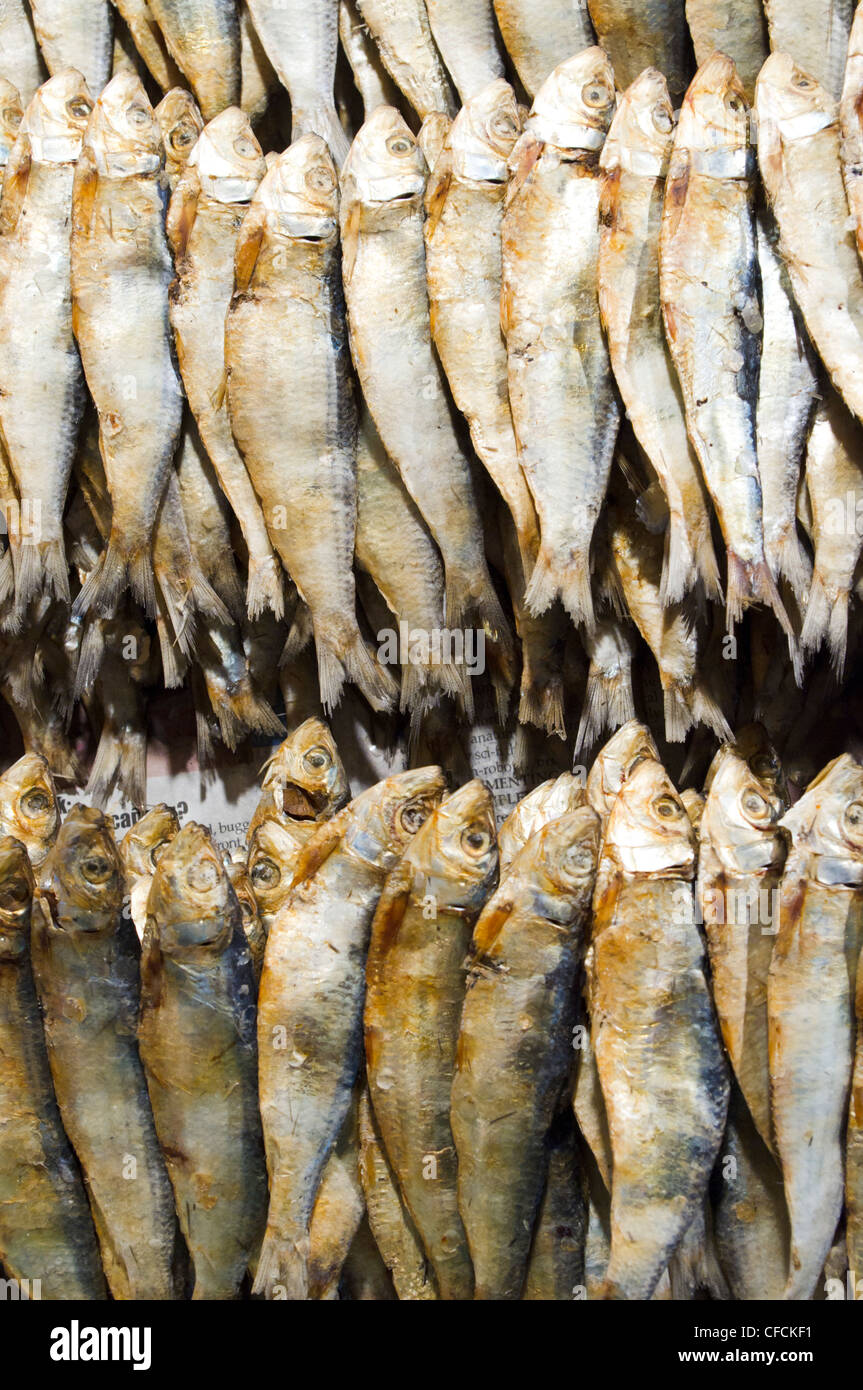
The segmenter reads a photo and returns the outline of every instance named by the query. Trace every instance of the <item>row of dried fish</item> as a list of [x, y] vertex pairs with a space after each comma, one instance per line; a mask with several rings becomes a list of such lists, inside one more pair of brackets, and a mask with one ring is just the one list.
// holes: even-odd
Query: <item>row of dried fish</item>
[[856, 1268], [860, 1249], [859, 989], [863, 768], [846, 754], [830, 763], [789, 810], [782, 768], [762, 729], [751, 725], [717, 752], [702, 792], [676, 792], [646, 727], [630, 721], [602, 749], [585, 780], [566, 774], [531, 791], [497, 831], [489, 789], [476, 779], [449, 795], [439, 767], [402, 772], [353, 797], [327, 725], [306, 720], [269, 760], [245, 851], [223, 863], [205, 829], [157, 806], [117, 844], [102, 813], [76, 806], [61, 823], [47, 765], [29, 756], [0, 778], [0, 1040], [6, 1062], [0, 1082], [0, 1259], [10, 1277], [42, 1280], [42, 1296], [236, 1298], [250, 1274], [255, 1292], [274, 1298], [393, 1297], [416, 1299], [821, 1297]]

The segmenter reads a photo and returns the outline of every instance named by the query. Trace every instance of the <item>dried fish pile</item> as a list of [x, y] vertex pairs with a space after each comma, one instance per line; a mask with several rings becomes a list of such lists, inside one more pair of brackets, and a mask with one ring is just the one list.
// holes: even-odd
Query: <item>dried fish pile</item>
[[836, 1297], [860, 1250], [860, 951], [863, 940], [863, 766], [846, 754], [830, 762], [792, 805], [782, 765], [761, 725], [748, 725], [717, 751], [703, 786], [677, 793], [646, 726], [630, 720], [602, 747], [586, 778], [566, 773], [534, 788], [497, 829], [489, 788], [477, 778], [449, 793], [439, 766], [397, 773], [353, 797], [329, 727], [314, 717], [298, 726], [268, 762], [245, 848], [221, 859], [206, 828], [155, 806], [117, 844], [104, 813], [78, 804], [61, 820], [47, 763], [29, 754], [0, 778], [0, 1193], [0, 1260], [9, 1278], [41, 1280], [42, 1298], [192, 1299], [744, 1299]]
[[841, 699], [859, 628], [863, 272], [863, 24], [846, 5], [609, 4], [494, 3], [220, 0], [14, 0], [0, 15], [0, 501], [7, 528], [0, 563], [0, 690], [29, 749], [100, 806], [114, 794], [144, 806], [149, 702], [160, 690], [186, 687], [194, 706], [200, 764], [212, 763], [216, 737], [233, 750], [250, 735], [275, 740], [284, 733], [277, 709], [331, 712], [352, 685], [416, 762], [444, 728], [469, 730], [478, 704], [495, 707], [519, 768], [530, 768], [551, 740], [573, 738], [577, 763], [626, 720], [661, 703], [665, 743], [726, 738], [740, 721], [759, 716], [805, 780], [816, 770], [803, 724]]

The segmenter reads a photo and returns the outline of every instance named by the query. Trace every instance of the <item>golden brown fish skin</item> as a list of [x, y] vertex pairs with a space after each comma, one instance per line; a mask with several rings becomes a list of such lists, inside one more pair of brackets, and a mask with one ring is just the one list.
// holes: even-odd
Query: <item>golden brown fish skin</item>
[[636, 719], [631, 719], [621, 726], [598, 751], [588, 774], [586, 786], [587, 800], [600, 817], [604, 826], [610, 814], [615, 800], [627, 777], [642, 760], [649, 759], [660, 761], [658, 748], [648, 727]]
[[395, 86], [384, 67], [377, 46], [357, 8], [356, 0], [339, 0], [339, 34], [342, 48], [351, 68], [355, 86], [361, 95], [365, 120], [378, 105], [392, 105], [398, 94]]
[[210, 120], [227, 107], [239, 104], [241, 87], [239, 7], [234, 0], [148, 0], [150, 11], [161, 29], [169, 52], [190, 83], [206, 120]]
[[325, 142], [336, 165], [340, 168], [347, 153], [348, 143], [334, 104], [334, 88], [338, 41], [338, 0], [255, 0], [247, 0], [255, 30], [291, 101], [291, 137], [294, 142], [305, 134], [315, 134]]
[[646, 5], [640, 0], [588, 0], [589, 14], [599, 42], [608, 53], [620, 90], [628, 88], [646, 68], [651, 67], [664, 74], [672, 102], [676, 108], [680, 104], [692, 74], [690, 40], [686, 20], [684, 0], [659, 0]]
[[498, 831], [499, 867], [501, 878], [508, 872], [514, 860], [533, 836], [551, 822], [586, 804], [586, 793], [583, 781], [580, 777], [570, 773], [563, 773], [559, 777], [546, 780], [522, 798], [501, 825]]
[[376, 41], [384, 66], [422, 120], [435, 111], [454, 117], [456, 113], [457, 103], [450, 81], [434, 43], [424, 0], [356, 0], [361, 16]]
[[[753, 158], [749, 143], [749, 114], [742, 83], [731, 59], [717, 52], [700, 67], [687, 92], [676, 132], [666, 185], [660, 243], [660, 286], [665, 329], [686, 406], [687, 428], [716, 511], [727, 550], [726, 610], [729, 628], [741, 617], [744, 607], [760, 600], [773, 608], [792, 645], [794, 636], [764, 555], [763, 506], [756, 451], [756, 412], [762, 319], [760, 278], [755, 241]], [[710, 349], [717, 342], [724, 344], [721, 353]]]
[[791, 1252], [785, 1300], [810, 1300], [817, 1286], [842, 1208], [844, 1184], [844, 1127], [854, 1063], [855, 1033], [855, 977], [863, 932], [863, 769], [847, 753], [827, 765], [782, 820], [792, 839], [781, 887], [779, 930], [775, 940], [768, 981], [768, 1018], [772, 1115], [791, 1225]]
[[766, 782], [759, 779], [728, 744], [714, 774], [701, 821], [696, 896], [705, 928], [712, 975], [713, 995], [726, 1050], [757, 1129], [769, 1151], [774, 1147], [770, 1114], [767, 997], [767, 979], [778, 922], [778, 893], [788, 843], [777, 825], [787, 803]]
[[584, 1286], [585, 1248], [587, 1214], [583, 1188], [583, 1167], [579, 1156], [576, 1125], [571, 1114], [565, 1111], [556, 1117], [548, 1136], [549, 1153], [545, 1188], [537, 1213], [522, 1296], [525, 1301], [571, 1301]]
[[602, 1294], [612, 1298], [650, 1298], [663, 1271], [701, 1205], [723, 1133], [728, 1102], [728, 1075], [706, 976], [705, 952], [695, 921], [692, 881], [695, 867], [695, 837], [684, 808], [661, 765], [645, 759], [630, 773], [612, 810], [606, 830], [594, 901], [593, 958], [588, 977], [593, 1042], [608, 1117], [613, 1157], [611, 1253]]
[[601, 183], [597, 158], [614, 111], [614, 77], [605, 53], [595, 46], [558, 65], [536, 96], [524, 133], [513, 151], [502, 230], [502, 268], [501, 324], [507, 344], [510, 405], [524, 473], [534, 498], [540, 527], [540, 550], [525, 597], [533, 613], [544, 613], [558, 596], [574, 621], [592, 632], [596, 622], [590, 580], [590, 543], [605, 494], [619, 422], [619, 405], [601, 325], [597, 295], [598, 211]]
[[617, 384], [634, 430], [659, 479], [669, 510], [662, 588], [664, 600], [676, 601], [701, 583], [710, 598], [722, 597], [712, 538], [710, 508], [699, 466], [687, 435], [684, 406], [662, 323], [659, 269], [659, 244], [666, 170], [673, 140], [672, 111], [665, 80], [655, 68], [646, 68], [621, 97], [601, 154], [602, 184], [598, 267], [600, 308]]
[[752, 100], [756, 79], [769, 51], [767, 31], [761, 0], [686, 0], [685, 6], [686, 18], [692, 38], [697, 66], [702, 66], [717, 51], [727, 55], [734, 63], [740, 75], [748, 102]]
[[234, 255], [243, 216], [265, 170], [263, 156], [247, 118], [234, 108], [211, 123], [171, 201], [166, 227], [177, 271], [171, 292], [170, 314], [180, 368], [190, 406], [220, 482], [240, 524], [249, 555], [248, 613], [252, 618], [269, 606], [278, 618], [285, 611], [280, 570], [271, 545], [260, 504], [231, 432], [225, 392], [224, 322], [234, 288]]
[[500, 331], [501, 265], [501, 230], [507, 182], [507, 160], [520, 133], [521, 123], [514, 93], [502, 77], [481, 89], [462, 109], [454, 122], [426, 190], [425, 244], [431, 331], [456, 404], [468, 420], [473, 446], [506, 503], [517, 531], [526, 583], [539, 549], [539, 529], [533, 502], [521, 467], [508, 399], [506, 346]]
[[0, 841], [0, 1052], [4, 1061], [0, 1076], [0, 1109], [4, 1118], [0, 1130], [0, 1256], [6, 1276], [19, 1281], [36, 1281], [40, 1293], [30, 1295], [48, 1299], [103, 1299], [107, 1297], [96, 1238], [80, 1173], [61, 1123], [51, 1079], [40, 1013], [30, 963], [30, 930], [34, 891], [33, 876], [23, 844], [5, 833]]
[[204, 121], [200, 110], [191, 93], [180, 86], [169, 90], [155, 108], [155, 114], [160, 128], [165, 154], [165, 173], [172, 193], [180, 176], [185, 169], [196, 142], [203, 129]]
[[45, 81], [47, 74], [35, 36], [29, 4], [24, 0], [7, 0], [0, 15], [0, 49], [3, 55], [3, 72], [5, 77], [15, 85], [24, 103], [28, 103], [40, 85]]
[[181, 505], [193, 558], [205, 579], [224, 605], [231, 618], [236, 622], [241, 621], [246, 610], [244, 586], [237, 567], [230, 530], [231, 516], [229, 505], [200, 437], [197, 426], [188, 412], [184, 418], [183, 432], [175, 465]]
[[386, 876], [442, 794], [445, 782], [439, 768], [427, 768], [396, 775], [363, 793], [318, 830], [306, 844], [294, 869], [292, 894], [270, 929], [259, 995], [258, 1026], [261, 1107], [271, 1190], [268, 1224], [254, 1291], [295, 1299], [308, 1296], [309, 1226], [320, 1177], [347, 1113], [362, 1057], [362, 1014], [365, 985], [365, 960], [371, 922]]
[[166, 847], [153, 872], [141, 975], [142, 992], [138, 1036], [157, 1133], [165, 1156], [182, 1231], [192, 1258], [194, 1276], [193, 1301], [236, 1298], [248, 1265], [257, 1253], [266, 1220], [267, 1178], [258, 1102], [255, 991], [253, 969], [237, 898], [206, 830], [190, 821]]
[[556, 65], [569, 55], [575, 54], [594, 43], [595, 39], [586, 4], [561, 5], [555, 0], [494, 0], [494, 9], [507, 51], [530, 98], [534, 97]]
[[37, 753], [30, 752], [25, 754], [0, 776], [0, 833], [16, 838], [25, 846], [31, 864], [36, 871], [40, 870], [57, 836], [61, 819], [51, 770], [46, 759]]
[[[72, 265], [73, 324], [89, 386], [99, 413], [101, 446], [113, 504], [112, 529], [107, 552], [78, 595], [76, 612], [94, 608], [109, 617], [128, 585], [151, 611], [155, 600], [150, 548], [159, 505], [168, 479], [182, 421], [183, 396], [179, 376], [174, 366], [168, 309], [171, 261], [164, 230], [163, 149], [158, 124], [140, 80], [122, 72], [109, 83], [93, 110], [76, 170], [73, 198]], [[134, 362], [133, 393], [126, 372]]]
[[261, 768], [263, 793], [273, 792], [277, 812], [292, 821], [318, 821], [329, 819], [344, 807], [350, 799], [350, 789], [346, 771], [330, 728], [321, 718], [311, 717], [295, 727]]
[[365, 1212], [365, 1200], [359, 1174], [358, 1096], [355, 1089], [350, 1108], [337, 1141], [323, 1170], [312, 1214], [309, 1233], [309, 1298], [316, 1300], [331, 1300], [338, 1298], [338, 1287], [343, 1267]]
[[426, 0], [426, 8], [433, 38], [461, 100], [465, 104], [491, 82], [504, 77], [504, 63], [497, 36], [492, 0]]
[[111, 77], [113, 12], [108, 0], [30, 0], [35, 31], [43, 58], [52, 76], [70, 68], [80, 71], [91, 92], [98, 95]]
[[496, 892], [485, 905], [474, 930], [452, 1090], [451, 1124], [457, 1152], [459, 1206], [475, 1271], [477, 1300], [519, 1299], [526, 1275], [531, 1239], [547, 1170], [546, 1137], [568, 1080], [572, 1061], [572, 1033], [576, 1018], [574, 986], [583, 951], [583, 934], [589, 918], [600, 838], [600, 819], [585, 805], [539, 829], [513, 861]]
[[[508, 641], [507, 625], [491, 581], [485, 557], [477, 491], [472, 478], [472, 461], [459, 438], [449, 403], [445, 378], [433, 349], [428, 304], [423, 204], [427, 178], [426, 162], [410, 130], [394, 108], [380, 106], [358, 132], [343, 172], [340, 212], [344, 278], [352, 356], [369, 409], [383, 443], [437, 543], [444, 563], [448, 627], [456, 627], [476, 619], [494, 636]], [[410, 413], [397, 408], [397, 402], [409, 398], [414, 402]]]
[[254, 992], [256, 997], [262, 971], [266, 940], [266, 933], [258, 908], [257, 901], [248, 876], [245, 855], [241, 854], [240, 858], [227, 861], [225, 866], [239, 905], [243, 932], [251, 960], [254, 983]]
[[610, 615], [598, 619], [594, 632], [583, 635], [583, 644], [590, 661], [585, 697], [575, 743], [575, 758], [591, 750], [605, 730], [615, 730], [635, 718], [635, 707], [632, 683], [632, 665], [635, 655], [635, 630], [633, 624]]
[[160, 857], [179, 831], [180, 823], [175, 809], [160, 802], [132, 825], [118, 847], [123, 869], [126, 893], [129, 900], [129, 908], [139, 939], [143, 940], [146, 923], [147, 901], [153, 873]]
[[780, 1168], [760, 1137], [748, 1108], [737, 1085], [733, 1083], [726, 1132], [718, 1161], [719, 1193], [713, 1209], [715, 1240], [719, 1260], [733, 1299], [752, 1301], [781, 1299], [786, 1281], [789, 1253], [789, 1226]]
[[387, 1157], [366, 1083], [359, 1096], [359, 1172], [366, 1203], [368, 1222], [385, 1264], [393, 1279], [398, 1298], [403, 1301], [426, 1301], [439, 1299], [437, 1286], [421, 1241], [400, 1192], [398, 1182]]
[[67, 70], [45, 83], [29, 103], [5, 170], [0, 236], [0, 420], [6, 453], [21, 501], [23, 523], [31, 508], [32, 525], [14, 550], [16, 605], [22, 612], [33, 597], [47, 590], [68, 603], [69, 585], [61, 519], [87, 390], [73, 331], [69, 226], [75, 165], [93, 102], [81, 74]]
[[122, 915], [122, 868], [108, 823], [100, 811], [77, 805], [67, 814], [45, 869], [42, 921], [34, 922], [32, 946], [34, 973], [43, 1013], [52, 1075], [63, 1122], [82, 1167], [92, 1206], [109, 1288], [116, 1299], [172, 1299], [178, 1296], [174, 1260], [178, 1232], [170, 1183], [158, 1143], [135, 1035], [139, 1008], [139, 949], [133, 925]]
[[849, 1269], [858, 1277], [863, 1265], [863, 974], [858, 968], [855, 999], [856, 1037], [855, 1054], [845, 1144], [845, 1175], [846, 1239]]
[[803, 70], [811, 75], [836, 99], [840, 98], [843, 85], [843, 73], [847, 73], [847, 58], [856, 0], [763, 0], [771, 51], [790, 54]]
[[[338, 190], [334, 165], [320, 136], [309, 134], [290, 146], [273, 164], [256, 193], [244, 219], [237, 246], [235, 289], [225, 328], [228, 403], [234, 435], [262, 503], [271, 539], [312, 615], [322, 702], [328, 712], [338, 702], [346, 676], [356, 683], [376, 711], [392, 706], [396, 683], [365, 644], [357, 622], [352, 563], [356, 520], [356, 408], [341, 279], [338, 228]], [[290, 467], [286, 466], [281, 441], [287, 428], [293, 439]], [[273, 359], [272, 344], [277, 342], [280, 350]]]
[[150, 10], [148, 0], [111, 0], [127, 26], [134, 45], [152, 77], [164, 93], [181, 84], [181, 75], [169, 52], [160, 28]]
[[464, 960], [472, 927], [496, 876], [498, 858], [490, 793], [475, 779], [447, 798], [418, 835], [389, 879], [375, 914], [368, 960], [365, 1039], [370, 1094], [386, 1152], [435, 1273], [441, 1299], [471, 1299], [474, 1285], [472, 1264], [457, 1201], [457, 1158], [450, 1121], [450, 1095], [456, 1063], [459, 1021], [464, 993]]

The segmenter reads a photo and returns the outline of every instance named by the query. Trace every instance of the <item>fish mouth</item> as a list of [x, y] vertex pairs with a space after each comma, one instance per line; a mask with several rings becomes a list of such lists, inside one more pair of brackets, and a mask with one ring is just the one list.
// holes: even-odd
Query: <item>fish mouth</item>
[[318, 793], [303, 787], [294, 782], [286, 781], [273, 787], [274, 794], [281, 792], [282, 813], [294, 820], [316, 820], [326, 808], [327, 802], [326, 794], [322, 792]]

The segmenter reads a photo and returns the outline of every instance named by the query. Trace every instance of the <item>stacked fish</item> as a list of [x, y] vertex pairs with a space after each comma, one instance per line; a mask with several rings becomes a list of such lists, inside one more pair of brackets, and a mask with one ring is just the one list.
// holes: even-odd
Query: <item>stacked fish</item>
[[[860, 554], [863, 271], [863, 16], [826, 0], [713, 3], [562, 3], [492, 0], [315, 0], [8, 0], [0, 14], [0, 151], [6, 167], [0, 211], [0, 495], [9, 545], [0, 559], [1, 688], [29, 749], [45, 754], [57, 775], [80, 781], [67, 730], [81, 703], [100, 738], [86, 791], [100, 805], [115, 790], [146, 803], [146, 691], [189, 684], [204, 761], [217, 734], [231, 749], [252, 732], [274, 739], [284, 732], [273, 706], [304, 700], [329, 712], [352, 682], [376, 713], [399, 709], [417, 753], [425, 730], [472, 721], [471, 674], [450, 637], [481, 632], [500, 721], [518, 684], [518, 723], [564, 739], [571, 696], [578, 700], [577, 755], [635, 714], [638, 664], [651, 652], [669, 742], [682, 742], [695, 726], [726, 740], [740, 710], [801, 712], [804, 662], [843, 674]], [[391, 629], [408, 634], [395, 657], [379, 641]], [[722, 676], [742, 640], [745, 676]], [[336, 67], [340, 40], [353, 79]]]
[[141, 818], [118, 847], [103, 812], [76, 805], [61, 823], [49, 767], [29, 754], [0, 779], [0, 1257], [8, 1278], [40, 1282], [42, 1298], [231, 1299], [251, 1292], [272, 1299], [742, 1299], [843, 1297], [863, 1251], [860, 1089], [863, 1066], [863, 993], [857, 972], [863, 922], [863, 767], [845, 754], [828, 765], [790, 809], [782, 767], [761, 726], [750, 725], [718, 750], [702, 791], [676, 791], [646, 726], [630, 720], [602, 748], [585, 780], [566, 773], [528, 793], [497, 831], [489, 789], [476, 779], [449, 794], [438, 766], [395, 774], [353, 797], [329, 727], [313, 718], [298, 726], [268, 762], [245, 850], [223, 861], [206, 829], [159, 805]]

